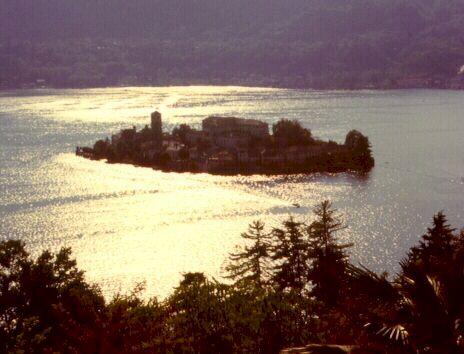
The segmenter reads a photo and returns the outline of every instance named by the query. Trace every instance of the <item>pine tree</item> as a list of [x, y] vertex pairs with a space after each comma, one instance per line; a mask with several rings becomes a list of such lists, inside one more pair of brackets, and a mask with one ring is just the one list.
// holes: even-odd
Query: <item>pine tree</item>
[[327, 305], [332, 306], [338, 301], [341, 289], [346, 281], [347, 277], [348, 256], [344, 249], [353, 246], [350, 244], [338, 244], [335, 233], [345, 228], [339, 216], [337, 215], [330, 202], [326, 200], [314, 209], [316, 220], [311, 223], [307, 230], [311, 252], [310, 258], [311, 264], [308, 276], [313, 285], [312, 292], [316, 297]]
[[418, 246], [412, 247], [407, 256], [401, 263], [402, 270], [404, 274], [409, 275], [418, 271], [427, 273], [432, 276], [447, 277], [449, 271], [452, 267], [455, 247], [458, 237], [454, 235], [455, 229], [451, 228], [447, 221], [446, 217], [442, 212], [438, 212], [433, 218], [433, 224], [422, 237]]
[[446, 259], [450, 259], [453, 253], [453, 244], [456, 238], [453, 233], [454, 231], [447, 222], [446, 216], [440, 211], [433, 219], [433, 227], [428, 229], [427, 233], [423, 237], [423, 241], [420, 242], [420, 250], [424, 257], [432, 257]]
[[274, 267], [273, 282], [278, 286], [280, 290], [288, 289], [293, 290], [302, 291], [307, 283], [308, 263], [308, 244], [303, 223], [295, 221], [292, 217], [283, 222], [284, 229], [274, 228], [272, 234], [274, 239], [272, 259], [275, 263]]
[[256, 221], [249, 225], [248, 232], [241, 233], [241, 237], [250, 243], [251, 240], [251, 245], [245, 245], [240, 252], [229, 254], [229, 263], [226, 267], [226, 271], [228, 272], [227, 278], [231, 279], [239, 283], [244, 284], [250, 283], [258, 288], [262, 288], [266, 283], [268, 279], [268, 262], [270, 246], [270, 237], [265, 231], [265, 225], [260, 221]]

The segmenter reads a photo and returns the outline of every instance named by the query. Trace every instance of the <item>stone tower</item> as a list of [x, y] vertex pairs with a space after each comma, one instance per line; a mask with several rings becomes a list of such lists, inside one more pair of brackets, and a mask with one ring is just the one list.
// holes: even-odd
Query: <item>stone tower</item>
[[157, 111], [156, 111], [151, 114], [151, 121], [152, 139], [154, 143], [157, 147], [161, 148], [162, 144], [162, 122], [161, 115], [162, 114]]

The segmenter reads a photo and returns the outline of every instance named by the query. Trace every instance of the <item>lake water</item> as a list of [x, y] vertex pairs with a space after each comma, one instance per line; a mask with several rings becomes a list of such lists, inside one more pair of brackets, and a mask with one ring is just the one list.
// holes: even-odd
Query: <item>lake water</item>
[[[291, 215], [307, 220], [312, 208], [323, 199], [330, 199], [341, 213], [349, 226], [339, 237], [354, 242], [351, 258], [377, 270], [395, 271], [397, 263], [429, 225], [433, 214], [443, 209], [454, 227], [463, 227], [464, 187], [464, 92], [423, 90], [334, 92], [228, 87], [172, 87], [168, 88], [120, 88], [73, 90], [38, 90], [4, 91], [0, 93], [0, 234], [1, 239], [15, 238], [24, 239], [33, 255], [46, 248], [56, 250], [63, 246], [71, 246], [80, 267], [85, 270], [88, 280], [100, 284], [108, 296], [118, 291], [128, 291], [139, 281], [146, 281], [146, 295], [167, 296], [185, 271], [203, 271], [211, 276], [220, 277], [225, 258], [240, 241], [240, 234], [252, 220], [262, 219], [270, 226]], [[90, 144], [124, 127], [142, 127], [149, 122], [149, 113], [156, 109], [162, 111], [165, 130], [181, 122], [197, 126], [208, 114], [232, 115], [263, 120], [271, 124], [282, 117], [297, 119], [316, 136], [342, 142], [349, 129], [357, 129], [369, 136], [377, 164], [369, 176], [362, 178], [349, 174], [302, 176], [243, 176], [225, 177], [202, 174], [183, 174], [167, 173], [125, 165], [114, 165], [77, 158], [73, 153], [76, 145]]]

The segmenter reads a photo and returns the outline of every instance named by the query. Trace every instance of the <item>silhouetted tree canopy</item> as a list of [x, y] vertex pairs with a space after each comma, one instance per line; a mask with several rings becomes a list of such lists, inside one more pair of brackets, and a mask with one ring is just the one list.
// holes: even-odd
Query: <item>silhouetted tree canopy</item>
[[228, 273], [227, 277], [236, 281], [246, 284], [250, 283], [255, 287], [260, 288], [269, 281], [269, 261], [271, 245], [270, 236], [264, 229], [265, 225], [261, 221], [256, 221], [249, 225], [248, 231], [241, 234], [242, 239], [251, 243], [244, 245], [238, 252], [229, 254], [229, 264], [225, 267]]
[[351, 130], [347, 135], [345, 141], [345, 146], [349, 148], [352, 152], [351, 161], [351, 165], [360, 169], [361, 170], [369, 171], [374, 165], [374, 160], [372, 156], [372, 152], [370, 143], [368, 137], [356, 130]]
[[327, 200], [314, 208], [314, 220], [307, 223], [290, 218], [267, 231], [262, 222], [254, 222], [242, 236], [244, 243], [238, 252], [232, 254], [227, 272], [233, 282], [222, 283], [201, 273], [185, 273], [180, 283], [164, 301], [143, 298], [143, 283], [127, 295], [117, 295], [106, 302], [98, 287], [89, 284], [71, 256], [69, 248], [55, 253], [44, 251], [34, 259], [26, 250], [22, 241], [0, 241], [0, 351], [8, 353], [276, 353], [286, 347], [299, 347], [309, 343], [357, 344], [359, 353], [412, 354], [461, 354], [464, 348], [464, 232], [457, 232], [449, 226], [443, 212], [435, 215], [431, 226], [401, 264], [401, 271], [392, 279], [386, 274], [377, 274], [364, 267], [351, 264], [346, 252], [350, 245], [338, 243], [337, 234], [344, 226], [338, 214]]
[[295, 120], [281, 119], [277, 123], [273, 124], [272, 129], [273, 134], [275, 141], [278, 145], [286, 146], [303, 145], [307, 145], [313, 142], [313, 139], [311, 135], [311, 131], [301, 126], [299, 122]]
[[183, 123], [173, 129], [172, 132], [173, 137], [178, 138], [181, 142], [185, 144], [186, 142], [186, 134], [192, 130], [190, 126], [187, 124], [185, 124]]
[[312, 285], [312, 294], [329, 306], [333, 306], [339, 300], [347, 278], [348, 256], [345, 249], [351, 246], [351, 244], [339, 244], [336, 237], [335, 233], [345, 228], [344, 225], [329, 201], [325, 200], [313, 210], [316, 218], [308, 227], [309, 243], [311, 265], [309, 272], [308, 279]]

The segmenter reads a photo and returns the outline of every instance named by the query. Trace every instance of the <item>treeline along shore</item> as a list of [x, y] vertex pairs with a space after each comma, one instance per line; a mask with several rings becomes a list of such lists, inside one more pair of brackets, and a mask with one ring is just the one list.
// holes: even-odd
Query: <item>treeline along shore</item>
[[228, 117], [211, 116], [202, 120], [202, 130], [195, 129], [186, 124], [179, 125], [170, 132], [163, 132], [161, 114], [154, 111], [151, 115], [151, 123], [138, 132], [136, 128], [124, 129], [108, 138], [96, 142], [93, 147], [76, 147], [76, 154], [91, 159], [105, 159], [111, 163], [125, 163], [156, 168], [165, 171], [188, 172], [205, 172], [213, 174], [280, 174], [354, 171], [367, 172], [375, 165], [368, 138], [356, 130], [352, 130], [347, 135], [343, 145], [332, 141], [326, 142], [313, 137], [311, 131], [301, 126], [299, 122], [285, 119], [280, 120], [272, 126], [272, 134], [270, 134], [268, 124], [259, 120]]
[[[315, 207], [311, 222], [304, 222], [291, 217], [271, 227], [262, 221], [253, 222], [242, 235], [241, 246], [231, 254], [224, 267], [224, 275], [229, 281], [210, 279], [202, 273], [187, 273], [166, 299], [144, 299], [140, 285], [127, 295], [117, 295], [108, 300], [104, 298], [98, 285], [89, 284], [71, 256], [71, 249], [63, 249], [56, 254], [44, 250], [36, 259], [30, 255], [21, 241], [12, 240], [0, 242], [0, 352], [5, 353], [212, 353], [281, 353], [424, 354], [459, 354], [464, 352], [464, 231], [458, 232], [449, 225], [443, 212], [436, 214], [431, 225], [402, 261], [397, 275], [378, 274], [350, 261], [348, 251], [351, 245], [340, 242], [338, 232], [346, 226], [340, 216], [327, 200]], [[335, 342], [340, 346], [328, 346]]]

